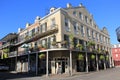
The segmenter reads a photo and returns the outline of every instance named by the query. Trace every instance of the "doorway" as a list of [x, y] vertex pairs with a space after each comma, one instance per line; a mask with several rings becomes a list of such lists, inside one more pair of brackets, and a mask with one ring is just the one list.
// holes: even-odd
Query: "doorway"
[[55, 69], [53, 71], [55, 70], [55, 73], [58, 74], [67, 73], [69, 69], [69, 58], [67, 57], [61, 58], [57, 57], [53, 59], [55, 60], [51, 62], [55, 64], [54, 66], [52, 65], [53, 68], [51, 69]]

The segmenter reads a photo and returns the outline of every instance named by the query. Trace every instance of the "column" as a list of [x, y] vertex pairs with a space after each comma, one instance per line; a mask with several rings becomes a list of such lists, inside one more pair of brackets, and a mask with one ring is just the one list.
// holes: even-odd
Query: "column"
[[98, 55], [96, 53], [96, 59], [97, 71], [99, 71], [98, 59]]
[[72, 77], [72, 51], [70, 49], [70, 74]]
[[88, 74], [88, 56], [86, 51], [86, 71]]
[[48, 72], [48, 52], [47, 50], [46, 57], [46, 76], [47, 78], [49, 73]]
[[[104, 57], [104, 69], [105, 71], [106, 69], [106, 61]], [[105, 55], [103, 55], [104, 56], [105, 58]]]
[[28, 51], [28, 74], [30, 70], [30, 51]]

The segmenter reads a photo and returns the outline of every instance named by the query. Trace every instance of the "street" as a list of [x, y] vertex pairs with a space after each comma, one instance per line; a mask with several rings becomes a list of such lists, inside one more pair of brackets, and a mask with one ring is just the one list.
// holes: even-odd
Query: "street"
[[120, 76], [119, 78], [120, 74], [120, 67], [116, 67], [118, 68], [113, 68], [105, 70], [103, 70], [96, 72], [91, 72], [87, 73], [75, 74], [77, 75], [73, 74], [73, 76], [66, 76], [62, 74], [57, 76], [56, 75], [54, 76], [48, 76], [50, 77], [42, 76], [35, 76], [20, 74], [10, 73], [4, 72], [0, 72], [0, 80], [120, 80]]

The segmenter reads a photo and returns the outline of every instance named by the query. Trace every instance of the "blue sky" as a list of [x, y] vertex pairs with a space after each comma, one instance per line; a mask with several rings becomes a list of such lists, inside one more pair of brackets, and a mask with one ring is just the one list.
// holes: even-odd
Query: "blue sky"
[[13, 32], [17, 32], [18, 28], [25, 28], [25, 24], [28, 23], [26, 22], [33, 23], [37, 15], [38, 16], [43, 17], [48, 11], [49, 13], [49, 9], [54, 6], [55, 7], [61, 7], [65, 8], [67, 3], [71, 3], [73, 6], [77, 6], [81, 3], [86, 7], [89, 12], [93, 14], [94, 19], [101, 30], [104, 26], [105, 26], [110, 34], [111, 42], [111, 44], [115, 44], [120, 43], [117, 41], [115, 29], [119, 26], [120, 26], [120, 0], [87, 0], [0, 0], [0, 39], [2, 38], [9, 33]]

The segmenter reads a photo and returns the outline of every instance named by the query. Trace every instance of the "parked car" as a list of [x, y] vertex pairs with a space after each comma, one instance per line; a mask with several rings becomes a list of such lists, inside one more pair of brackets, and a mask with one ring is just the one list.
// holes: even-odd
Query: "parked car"
[[9, 70], [9, 66], [3, 65], [5, 64], [0, 64], [0, 70]]

